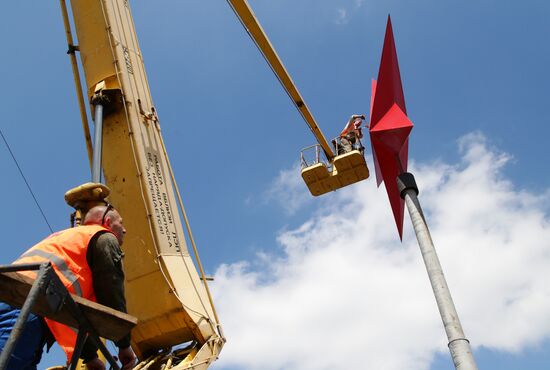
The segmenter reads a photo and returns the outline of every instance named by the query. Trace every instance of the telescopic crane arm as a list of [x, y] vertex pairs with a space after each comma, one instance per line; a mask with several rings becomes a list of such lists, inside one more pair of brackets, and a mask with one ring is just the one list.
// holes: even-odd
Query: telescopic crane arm
[[[119, 211], [123, 217], [127, 230], [124, 246], [125, 283], [128, 312], [138, 318], [139, 322], [132, 332], [132, 347], [141, 360], [168, 348], [188, 342], [194, 343], [184, 355], [180, 349], [176, 357], [186, 359], [176, 369], [204, 370], [218, 357], [225, 340], [197, 253], [194, 259], [202, 272], [198, 272], [187, 245], [184, 227], [188, 223], [162, 137], [159, 120], [153, 102], [128, 0], [70, 0], [71, 8], [79, 45], [69, 45], [69, 49], [79, 53], [86, 86], [83, 96], [87, 97], [95, 124], [103, 122], [101, 153], [105, 183], [111, 191], [108, 199]], [[64, 0], [60, 0], [69, 43], [72, 39]], [[187, 227], [187, 234], [194, 248], [192, 235]], [[96, 139], [94, 149], [101, 147]], [[79, 70], [74, 67], [75, 79]], [[164, 369], [172, 368], [165, 364]]]
[[320, 145], [329, 161], [333, 159], [335, 155], [312, 114], [289, 74], [260, 24], [251, 8], [246, 0], [227, 0], [237, 16], [260, 51], [296, 107], [311, 130], [317, 141]]

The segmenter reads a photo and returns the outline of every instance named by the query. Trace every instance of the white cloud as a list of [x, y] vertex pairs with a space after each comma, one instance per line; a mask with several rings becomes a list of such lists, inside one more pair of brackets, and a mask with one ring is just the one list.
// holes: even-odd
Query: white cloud
[[276, 201], [285, 211], [288, 214], [293, 214], [300, 208], [311, 201], [311, 197], [300, 175], [300, 163], [296, 163], [291, 169], [280, 171], [277, 177], [273, 182], [265, 193], [264, 199], [268, 202]]
[[346, 8], [338, 8], [337, 11], [337, 17], [335, 21], [336, 24], [341, 24], [339, 25], [346, 24], [349, 22], [348, 12]]
[[[294, 230], [280, 232], [278, 239], [282, 253], [254, 261], [221, 266], [216, 273], [215, 298], [228, 341], [215, 368], [310, 370], [337, 369], [356, 369], [413, 370], [428, 369], [435, 352], [447, 352], [445, 335], [416, 242], [406, 215], [404, 242], [399, 241], [384, 188], [377, 189], [373, 179], [330, 195], [330, 201], [322, 201], [324, 210]], [[473, 345], [509, 351], [517, 351], [550, 335], [550, 288], [547, 282], [550, 258], [549, 192], [541, 196], [517, 189], [501, 172], [511, 157], [489, 147], [481, 134], [475, 133], [462, 138], [459, 142], [462, 159], [459, 164], [431, 163], [412, 166], [420, 189], [420, 199], [432, 231], [434, 241], [467, 336]]]
[[365, 1], [366, 0], [355, 0], [355, 5], [357, 9], [362, 7], [364, 5]]
[[[336, 24], [340, 25], [344, 25], [348, 24], [353, 13], [353, 11], [355, 11], [361, 8], [365, 4], [365, 0], [354, 0], [352, 5], [350, 4], [349, 6], [338, 8], [336, 9], [337, 15], [335, 21]], [[350, 13], [349, 9], [353, 9]]]

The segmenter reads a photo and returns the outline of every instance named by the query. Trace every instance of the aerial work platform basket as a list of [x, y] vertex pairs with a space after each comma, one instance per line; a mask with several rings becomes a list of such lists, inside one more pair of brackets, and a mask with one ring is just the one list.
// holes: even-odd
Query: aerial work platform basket
[[[331, 160], [327, 160], [321, 153], [321, 148], [319, 144], [313, 145], [302, 150], [301, 153], [301, 175], [312, 195], [317, 196], [324, 194], [366, 179], [369, 177], [369, 172], [364, 155], [364, 150], [359, 140], [357, 145], [350, 151], [344, 153], [336, 138], [332, 141], [335, 148], [335, 152], [339, 154]], [[313, 150], [315, 158], [308, 160], [308, 153], [310, 157]]]

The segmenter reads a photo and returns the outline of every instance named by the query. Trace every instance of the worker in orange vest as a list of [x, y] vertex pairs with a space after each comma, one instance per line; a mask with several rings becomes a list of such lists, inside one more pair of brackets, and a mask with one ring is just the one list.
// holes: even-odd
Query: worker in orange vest
[[[124, 293], [124, 274], [122, 266], [123, 253], [120, 248], [126, 232], [120, 215], [110, 204], [92, 207], [86, 214], [81, 226], [54, 233], [25, 252], [15, 263], [32, 263], [51, 262], [56, 273], [69, 292], [110, 307], [119, 311], [126, 312], [126, 303]], [[31, 313], [6, 370], [35, 370], [41, 358], [44, 344], [48, 343], [48, 350], [56, 340], [66, 354], [69, 361], [74, 351], [77, 330], [51, 320], [40, 318]], [[0, 303], [0, 351], [2, 350], [20, 311], [4, 303]], [[136, 361], [136, 357], [130, 346], [130, 334], [115, 343], [119, 349], [118, 356], [125, 370], [132, 369]], [[105, 364], [97, 357], [97, 349], [87, 340], [80, 356], [89, 370], [105, 370]], [[37, 273], [33, 271], [19, 272], [35, 279]]]
[[[354, 149], [362, 150], [359, 139], [363, 137], [361, 125], [366, 116], [363, 115], [352, 115], [346, 124], [344, 128], [340, 134], [340, 148], [337, 154], [342, 154], [350, 152]], [[358, 149], [354, 147], [359, 146]], [[359, 145], [356, 144], [359, 143]]]

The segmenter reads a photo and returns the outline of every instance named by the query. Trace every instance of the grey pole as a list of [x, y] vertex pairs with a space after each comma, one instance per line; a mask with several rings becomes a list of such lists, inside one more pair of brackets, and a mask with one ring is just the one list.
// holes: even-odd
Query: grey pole
[[103, 109], [103, 105], [99, 103], [95, 105], [95, 118], [94, 122], [95, 126], [94, 133], [93, 159], [92, 164], [92, 182], [97, 183], [101, 183], [101, 178], [102, 162], [101, 164], [102, 156], [102, 143]]
[[412, 174], [405, 172], [398, 176], [397, 180], [398, 186], [401, 196], [405, 201], [409, 212], [432, 288], [448, 339], [448, 345], [453, 361], [454, 365], [457, 370], [476, 370], [478, 369], [471, 350], [470, 343], [466, 338], [464, 333], [437, 255], [432, 239], [418, 199], [418, 189]]

